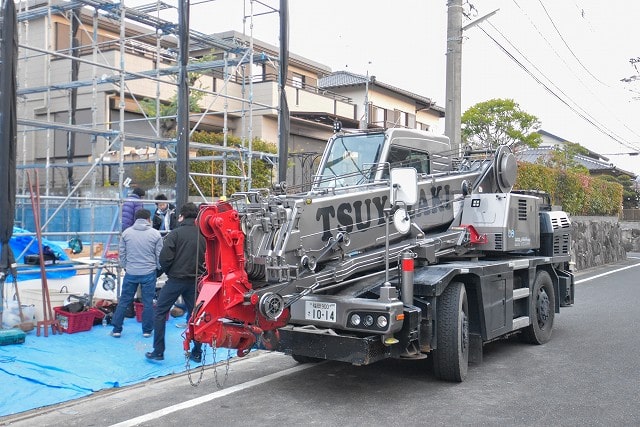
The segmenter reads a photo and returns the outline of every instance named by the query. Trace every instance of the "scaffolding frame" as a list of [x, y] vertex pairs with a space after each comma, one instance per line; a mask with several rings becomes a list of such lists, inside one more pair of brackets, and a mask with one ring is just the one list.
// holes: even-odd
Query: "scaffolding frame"
[[[174, 7], [160, 0], [134, 8], [126, 7], [124, 0], [118, 3], [107, 0], [45, 1], [27, 0], [18, 3], [18, 21], [20, 28], [20, 57], [18, 65], [18, 138], [22, 160], [18, 167], [21, 179], [17, 197], [24, 221], [27, 201], [25, 171], [31, 169], [44, 169], [44, 223], [41, 230], [44, 235], [64, 236], [65, 232], [48, 231], [48, 227], [65, 208], [67, 213], [80, 205], [90, 208], [91, 223], [88, 231], [67, 230], [66, 239], [76, 235], [89, 236], [92, 252], [96, 236], [120, 234], [119, 230], [102, 231], [94, 222], [96, 212], [106, 204], [117, 205], [118, 213], [127, 195], [126, 167], [134, 165], [154, 165], [154, 192], [161, 192], [160, 167], [164, 164], [175, 167], [177, 159], [171, 148], [179, 143], [176, 137], [165, 137], [161, 131], [161, 121], [169, 119], [180, 120], [178, 116], [160, 116], [161, 101], [167, 101], [166, 88], [177, 85], [171, 79], [181, 71], [175, 52], [176, 44], [166, 38], [188, 36], [190, 52], [214, 50], [222, 53], [222, 59], [188, 63], [186, 71], [194, 74], [218, 69], [223, 74], [223, 86], [214, 91], [192, 86], [188, 90], [198, 91], [212, 99], [201, 113], [188, 112], [188, 140], [207, 117], [222, 115], [223, 146], [189, 143], [189, 147], [212, 152], [207, 156], [192, 156], [187, 152], [188, 160], [222, 160], [223, 174], [210, 174], [211, 179], [221, 179], [224, 196], [230, 179], [239, 179], [243, 190], [251, 187], [251, 171], [253, 158], [261, 158], [275, 164], [278, 155], [253, 151], [253, 114], [260, 109], [277, 109], [277, 106], [261, 104], [254, 101], [252, 67], [254, 63], [278, 60], [261, 53], [253, 54], [254, 3], [265, 4], [256, 0], [245, 0], [245, 15], [242, 22], [250, 21], [249, 46], [233, 43], [188, 28], [184, 30], [179, 24], [160, 18], [160, 11]], [[68, 139], [83, 134], [91, 140], [91, 161], [80, 161], [76, 158], [63, 163], [55, 162], [55, 132], [65, 132]], [[130, 86], [139, 81], [155, 84], [156, 116], [148, 118], [140, 104], [140, 94]], [[90, 123], [77, 124], [72, 116], [73, 92], [83, 91], [83, 100], [90, 93]], [[233, 113], [240, 115], [242, 148], [228, 147], [229, 115]], [[78, 180], [69, 180], [66, 194], [55, 195], [57, 170], [75, 171], [82, 170]], [[152, 125], [150, 134], [135, 133], [135, 121], [127, 117], [130, 110], [129, 100], [139, 107], [143, 114], [141, 119]], [[59, 64], [90, 66], [88, 77], [59, 79]], [[125, 158], [127, 142], [153, 148], [154, 154], [144, 159], [132, 160]], [[135, 71], [126, 60], [136, 53], [152, 56], [153, 69]], [[109, 170], [117, 166], [117, 193], [109, 189], [106, 198], [98, 180], [104, 180], [105, 167]], [[32, 64], [43, 62], [43, 84], [29, 86]], [[42, 21], [44, 32], [44, 48], [32, 44], [34, 23]], [[247, 173], [240, 177], [228, 174], [228, 162], [240, 162], [247, 165]], [[241, 96], [231, 95], [228, 90], [229, 81], [239, 74], [241, 81]], [[55, 42], [62, 39], [58, 31], [66, 23], [69, 29], [67, 48], [58, 48]], [[201, 173], [190, 173], [188, 178], [195, 187], [203, 202], [212, 200], [205, 190], [200, 189], [193, 178]], [[66, 122], [56, 121], [52, 114], [63, 112], [65, 101], [69, 112]], [[74, 46], [78, 33], [91, 43]], [[222, 111], [211, 109], [220, 98], [224, 101]], [[34, 108], [33, 118], [26, 112], [40, 101], [43, 107]], [[240, 103], [239, 109], [230, 109], [230, 102]], [[106, 34], [113, 36], [117, 30], [118, 37], [104, 40]], [[169, 157], [160, 158], [160, 150], [165, 150]], [[46, 144], [35, 143], [42, 134]], [[115, 109], [118, 115], [116, 122], [111, 117]], [[109, 102], [117, 102], [117, 108], [111, 108]], [[118, 63], [110, 63], [109, 58], [119, 59]], [[113, 54], [116, 45], [118, 55]], [[115, 151], [117, 159], [111, 157]]]

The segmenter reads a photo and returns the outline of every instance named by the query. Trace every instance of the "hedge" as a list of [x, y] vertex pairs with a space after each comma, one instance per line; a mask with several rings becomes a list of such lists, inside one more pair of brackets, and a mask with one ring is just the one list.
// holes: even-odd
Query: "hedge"
[[622, 206], [623, 188], [620, 184], [611, 182], [599, 177], [594, 177], [585, 173], [569, 170], [564, 171], [537, 164], [521, 162], [518, 166], [518, 171], [516, 183], [514, 189], [540, 190], [549, 193], [553, 204], [561, 205], [564, 210], [572, 215], [589, 216], [617, 216], [620, 212]]

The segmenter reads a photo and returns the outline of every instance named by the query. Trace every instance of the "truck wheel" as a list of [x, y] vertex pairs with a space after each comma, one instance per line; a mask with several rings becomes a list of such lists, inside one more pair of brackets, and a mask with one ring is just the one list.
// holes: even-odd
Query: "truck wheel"
[[441, 380], [458, 382], [462, 382], [466, 377], [468, 368], [469, 346], [469, 313], [467, 296], [465, 286], [458, 282], [452, 282], [445, 290], [437, 302], [437, 348], [433, 353], [433, 367], [434, 375]]
[[321, 361], [323, 359], [306, 356], [294, 354], [291, 355], [294, 360], [295, 361], [301, 364], [310, 363], [316, 363]]
[[555, 314], [555, 295], [552, 281], [547, 271], [542, 270], [537, 273], [533, 288], [530, 304], [530, 318], [531, 324], [523, 330], [523, 337], [525, 341], [534, 344], [545, 344], [551, 337]]

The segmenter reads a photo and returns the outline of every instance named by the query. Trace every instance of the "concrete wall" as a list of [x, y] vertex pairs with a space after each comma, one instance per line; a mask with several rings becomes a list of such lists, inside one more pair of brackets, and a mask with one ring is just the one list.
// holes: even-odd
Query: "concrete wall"
[[[575, 270], [580, 271], [592, 267], [598, 266], [626, 259], [627, 245], [625, 238], [623, 238], [623, 229], [617, 217], [571, 217], [572, 225], [572, 236], [573, 246], [572, 261], [575, 262]], [[638, 237], [640, 234], [640, 230], [636, 229], [636, 244], [640, 244]]]

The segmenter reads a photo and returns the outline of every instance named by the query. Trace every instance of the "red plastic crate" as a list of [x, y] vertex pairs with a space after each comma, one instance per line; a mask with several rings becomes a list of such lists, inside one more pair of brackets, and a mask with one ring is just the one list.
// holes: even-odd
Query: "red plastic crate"
[[[143, 304], [144, 303], [138, 302], [134, 302], [134, 308], [136, 319], [138, 322], [142, 322]], [[170, 312], [167, 312], [166, 319], [168, 322]], [[155, 303], [154, 305], [154, 310], [155, 308]]]
[[58, 321], [61, 331], [71, 334], [78, 332], [87, 331], [92, 328], [95, 316], [95, 312], [91, 310], [75, 313], [71, 313], [63, 310], [62, 307], [53, 307], [54, 311], [56, 314], [56, 320]]

